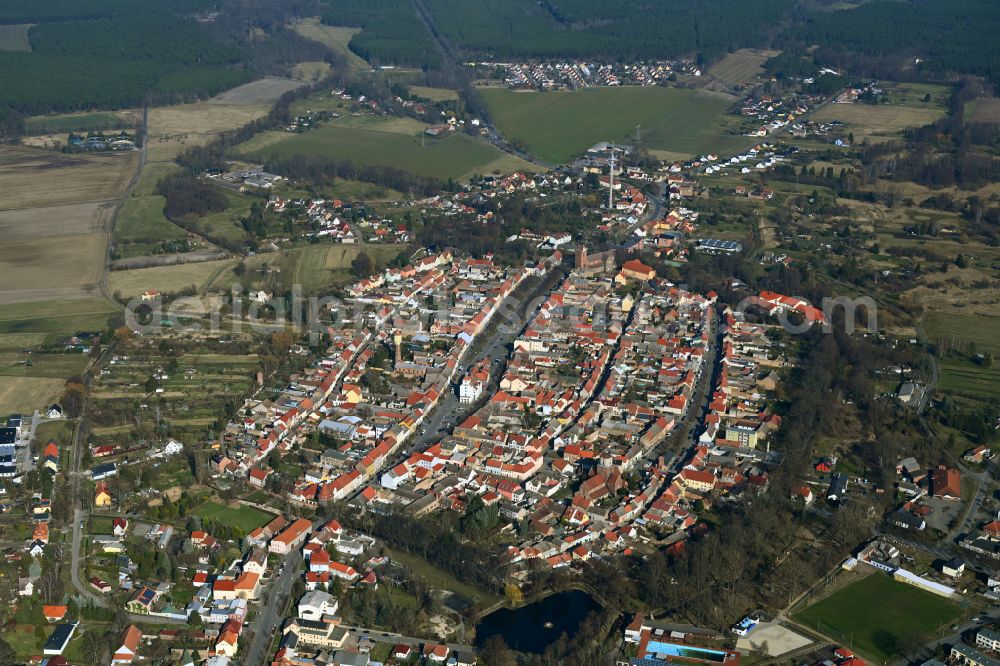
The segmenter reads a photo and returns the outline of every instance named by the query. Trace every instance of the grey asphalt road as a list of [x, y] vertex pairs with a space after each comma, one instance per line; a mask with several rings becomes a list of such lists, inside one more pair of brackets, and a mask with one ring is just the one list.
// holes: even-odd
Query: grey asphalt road
[[[490, 358], [501, 362], [492, 364], [490, 385], [485, 388], [483, 395], [490, 395], [496, 391], [501, 377], [505, 371], [508, 348], [523, 328], [534, 316], [541, 303], [536, 300], [547, 294], [557, 282], [553, 274], [544, 278], [542, 282], [523, 293], [519, 289], [513, 296], [521, 306], [518, 310], [519, 319], [517, 331], [509, 326], [504, 326], [502, 321], [487, 332], [489, 337], [483, 345], [474, 347], [475, 351], [465, 362], [466, 367], [470, 367], [485, 358]], [[458, 424], [476, 409], [478, 404], [462, 405], [455, 391], [450, 389], [423, 425], [421, 434], [414, 440], [408, 451], [423, 450], [446, 435]]]
[[[340, 625], [347, 630], [350, 637], [356, 641], [366, 638], [376, 642], [390, 643], [394, 645], [399, 644], [409, 645], [419, 649], [424, 643], [434, 643], [435, 641], [431, 639], [407, 636], [391, 632], [385, 632], [377, 630], [347, 625]], [[474, 647], [470, 646], [452, 643], [442, 643], [451, 650], [474, 652]]]
[[268, 587], [268, 595], [266, 603], [259, 611], [257, 617], [247, 630], [252, 638], [243, 653], [245, 666], [260, 666], [267, 663], [270, 657], [270, 644], [275, 631], [279, 628], [284, 618], [283, 611], [295, 580], [300, 572], [301, 552], [297, 549], [282, 559], [283, 569], [281, 574], [274, 579]]

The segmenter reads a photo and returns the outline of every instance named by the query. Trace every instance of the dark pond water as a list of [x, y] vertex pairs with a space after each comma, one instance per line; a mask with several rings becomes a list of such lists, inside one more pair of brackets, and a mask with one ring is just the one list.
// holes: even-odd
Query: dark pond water
[[600, 606], [591, 596], [582, 591], [573, 590], [556, 594], [517, 609], [500, 609], [484, 617], [476, 627], [477, 644], [481, 646], [490, 637], [499, 634], [510, 647], [521, 652], [541, 653], [564, 632], [572, 639], [586, 616], [592, 611], [599, 610]]

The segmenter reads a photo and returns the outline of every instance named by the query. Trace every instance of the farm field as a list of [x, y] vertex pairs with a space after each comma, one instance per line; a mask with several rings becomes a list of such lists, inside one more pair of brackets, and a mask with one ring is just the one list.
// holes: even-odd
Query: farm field
[[252, 104], [244, 103], [221, 104], [218, 96], [214, 102], [208, 102], [151, 108], [149, 114], [148, 159], [152, 162], [173, 160], [178, 153], [190, 147], [207, 143], [220, 132], [237, 128], [269, 113], [270, 107], [266, 102]]
[[751, 49], [741, 49], [727, 55], [709, 69], [708, 74], [719, 81], [727, 85], [732, 86], [749, 82], [755, 77], [763, 72], [763, 65], [766, 61], [780, 53], [780, 51]]
[[957, 339], [968, 343], [975, 343], [978, 353], [989, 352], [1000, 359], [1000, 341], [996, 334], [1000, 322], [1000, 318], [982, 315], [929, 312], [924, 317], [924, 325], [928, 338], [932, 341]]
[[205, 291], [214, 278], [228, 267], [235, 266], [236, 259], [225, 259], [212, 261], [194, 262], [183, 264], [115, 271], [109, 274], [109, 290], [124, 300], [135, 298], [148, 289], [153, 289], [167, 294], [175, 293], [192, 286], [199, 292]]
[[413, 95], [429, 100], [433, 102], [458, 100], [459, 96], [457, 91], [451, 89], [422, 86], [413, 85], [408, 88], [409, 92]]
[[42, 409], [58, 400], [63, 391], [65, 384], [65, 379], [61, 379], [38, 377], [12, 377], [0, 382], [0, 414], [8, 414], [16, 412], [31, 413], [36, 409]]
[[[42, 409], [58, 401], [63, 391], [66, 379], [72, 376], [82, 374], [89, 362], [89, 358], [82, 353], [48, 353], [36, 352], [29, 355], [20, 348], [0, 351], [0, 415], [15, 412], [31, 413], [36, 409]], [[32, 344], [44, 342], [45, 334], [32, 334]], [[54, 423], [43, 426], [51, 431], [60, 424]], [[27, 364], [30, 358], [31, 365]]]
[[68, 155], [14, 146], [2, 146], [0, 150], [0, 211], [106, 201], [120, 195], [135, 170], [137, 156], [132, 153], [76, 155]]
[[752, 143], [752, 138], [728, 134], [724, 115], [735, 99], [729, 95], [665, 87], [623, 88], [592, 88], [571, 92], [517, 92], [502, 88], [485, 88], [480, 91], [490, 108], [498, 128], [507, 140], [522, 145], [529, 152], [552, 162], [567, 162], [600, 141], [635, 142], [636, 125], [641, 125], [641, 140], [644, 147], [652, 150], [691, 155], [707, 152], [728, 153], [737, 151]]
[[0, 302], [5, 304], [89, 298], [96, 295], [103, 270], [108, 229], [115, 199], [121, 195], [136, 166], [136, 154], [90, 155], [66, 155], [21, 147], [5, 147], [0, 150], [0, 232], [8, 242], [0, 252], [0, 264], [5, 276]]
[[[117, 258], [129, 258], [148, 255], [159, 249], [164, 241], [181, 240], [187, 235], [185, 231], [165, 218], [163, 211], [164, 199], [155, 193], [157, 184], [163, 177], [177, 172], [179, 168], [173, 161], [177, 154], [190, 147], [207, 143], [222, 131], [234, 129], [266, 114], [269, 108], [266, 104], [219, 104], [220, 95], [214, 102], [151, 108], [149, 116], [149, 135], [147, 151], [147, 162], [132, 195], [123, 205], [116, 224], [114, 240]], [[204, 243], [198, 250], [215, 249], [210, 244]], [[254, 86], [263, 82], [254, 82], [246, 86]], [[235, 93], [239, 88], [224, 94]]]
[[291, 79], [268, 77], [241, 85], [226, 91], [212, 98], [208, 103], [218, 105], [247, 105], [251, 106], [272, 105], [284, 94], [302, 86], [304, 82]]
[[797, 621], [837, 638], [853, 637], [853, 645], [857, 649], [884, 660], [894, 657], [887, 649], [894, 639], [900, 647], [918, 644], [921, 638], [962, 614], [959, 607], [948, 601], [931, 593], [894, 580], [882, 573], [873, 573], [809, 607], [795, 616]]
[[[176, 292], [192, 286], [200, 293], [215, 291], [227, 291], [236, 283], [255, 289], [270, 289], [281, 293], [297, 284], [308, 294], [347, 283], [352, 279], [349, 270], [351, 262], [362, 251], [368, 253], [379, 267], [384, 266], [405, 248], [397, 245], [319, 244], [287, 249], [279, 252], [259, 254], [244, 260], [245, 273], [240, 277], [234, 271], [240, 262], [237, 258], [116, 271], [109, 275], [109, 288], [124, 300], [137, 297], [148, 288], [167, 293]], [[278, 270], [262, 271], [265, 264]]]
[[[404, 124], [393, 118], [381, 123], [379, 119], [366, 119], [363, 123], [353, 118], [346, 118], [344, 123], [336, 121], [305, 133], [266, 132], [235, 148], [238, 155], [263, 162], [272, 157], [286, 157], [291, 155], [314, 156], [369, 166], [389, 166], [419, 175], [443, 180], [467, 178], [474, 173], [504, 172], [532, 168], [529, 164], [508, 155], [479, 139], [459, 132], [443, 138], [420, 138], [420, 129], [412, 133], [402, 131]], [[405, 125], [424, 127], [411, 121]]]
[[992, 367], [988, 368], [983, 367], [964, 359], [950, 357], [939, 360], [939, 369], [940, 373], [938, 387], [944, 391], [978, 400], [993, 401], [1000, 401], [1000, 368]]
[[[880, 86], [883, 90], [883, 94], [891, 105], [898, 105], [922, 108], [936, 108], [947, 109], [951, 90], [948, 86], [924, 83], [896, 82], [882, 82]], [[924, 100], [929, 96], [930, 100]]]
[[291, 28], [304, 37], [316, 41], [345, 56], [349, 66], [356, 71], [366, 71], [371, 69], [367, 62], [348, 48], [351, 38], [360, 31], [360, 28], [333, 26], [322, 24], [318, 18], [307, 18], [293, 24]]
[[140, 112], [132, 111], [120, 112], [92, 112], [36, 116], [28, 118], [25, 123], [25, 130], [31, 134], [67, 134], [71, 132], [103, 131], [135, 128], [141, 119]]
[[[19, 352], [0, 352], [0, 376], [9, 377], [22, 377], [29, 376], [41, 378], [51, 378], [62, 379], [82, 373], [88, 364], [90, 359], [82, 353], [49, 353], [37, 352], [30, 354]], [[27, 360], [31, 360], [31, 365], [27, 365]]]
[[28, 34], [31, 24], [11, 24], [9, 25], [0, 25], [0, 51], [31, 51], [32, 49]]
[[107, 300], [96, 294], [90, 297], [71, 300], [53, 300], [25, 303], [20, 303], [15, 307], [4, 308], [0, 316], [0, 334], [43, 334], [48, 339], [54, 339], [57, 334], [66, 334], [82, 331], [100, 331], [107, 328], [109, 316], [115, 311]]
[[209, 501], [194, 510], [194, 514], [206, 519], [232, 526], [240, 530], [245, 534], [270, 522], [274, 516], [258, 509], [244, 505], [232, 506], [213, 501]]
[[930, 124], [944, 115], [944, 109], [932, 106], [922, 107], [902, 106], [898, 105], [838, 104], [830, 103], [812, 115], [812, 120], [819, 122], [840, 121], [849, 126], [858, 138], [870, 136], [882, 136], [893, 135], [908, 127], [916, 127]]
[[157, 195], [131, 197], [124, 202], [120, 210], [115, 230], [116, 255], [119, 259], [151, 254], [153, 250], [159, 248], [162, 242], [182, 240], [186, 235], [185, 231], [168, 220], [163, 216], [164, 197]]

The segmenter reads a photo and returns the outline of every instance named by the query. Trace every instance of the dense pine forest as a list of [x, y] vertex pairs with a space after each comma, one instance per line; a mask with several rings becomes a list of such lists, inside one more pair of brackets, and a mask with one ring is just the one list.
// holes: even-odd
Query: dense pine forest
[[[0, 5], [0, 24], [27, 25], [31, 52], [0, 52], [0, 137], [16, 136], [24, 115], [175, 102], [205, 97], [265, 74], [284, 74], [295, 62], [325, 60], [336, 64], [337, 55], [287, 28], [288, 19], [320, 15], [327, 24], [360, 28], [349, 46], [373, 64], [417, 67], [440, 79], [447, 65], [435, 35], [455, 57], [470, 59], [526, 59], [579, 58], [595, 61], [625, 61], [692, 56], [707, 64], [740, 47], [773, 47], [785, 50], [784, 60], [770, 64], [774, 73], [790, 75], [803, 67], [832, 66], [878, 77], [897, 79], [942, 79], [957, 74], [975, 74], [1000, 83], [1000, 49], [994, 48], [1000, 25], [1000, 11], [994, 0], [876, 0], [848, 9], [821, 11], [814, 0], [700, 0], [661, 0], [656, 2], [585, 0], [324, 0], [165, 0], [152, 4], [137, 0], [45, 1], [11, 0]], [[792, 54], [810, 54], [806, 60]]]
[[[740, 47], [769, 47], [815, 52], [825, 66], [843, 66], [875, 75], [938, 78], [957, 73], [973, 73], [1000, 82], [1000, 56], [995, 36], [1000, 28], [1000, 10], [993, 0], [956, 0], [946, 3], [929, 0], [877, 0], [846, 9], [820, 10], [821, 3], [798, 0], [759, 0], [751, 3], [740, 0], [661, 0], [655, 3], [626, 0], [612, 3], [598, 0], [422, 0], [440, 34], [458, 54], [473, 60], [580, 58], [595, 61], [628, 61], [693, 56], [706, 63]], [[438, 59], [425, 25], [415, 16], [413, 0], [382, 0], [360, 3], [349, 0], [328, 0], [325, 22], [363, 28], [351, 41], [351, 48], [374, 63], [434, 67]]]
[[362, 28], [361, 32], [352, 39], [350, 45], [352, 50], [375, 65], [401, 65], [435, 69], [441, 65], [440, 56], [426, 27], [417, 16], [412, 0], [327, 0], [324, 21], [328, 24]]
[[32, 24], [28, 32], [32, 52], [0, 52], [0, 123], [5, 135], [15, 133], [20, 114], [35, 114], [140, 105], [144, 102], [173, 102], [208, 96], [268, 73], [282, 73], [287, 65], [305, 60], [330, 60], [333, 56], [326, 48], [283, 27], [293, 11], [320, 12], [316, 3], [288, 3], [277, 9], [260, 0], [212, 2], [205, 0], [167, 0], [152, 5], [131, 0], [97, 0], [85, 3], [66, 0], [36, 3], [17, 0], [0, 6], [0, 24]]

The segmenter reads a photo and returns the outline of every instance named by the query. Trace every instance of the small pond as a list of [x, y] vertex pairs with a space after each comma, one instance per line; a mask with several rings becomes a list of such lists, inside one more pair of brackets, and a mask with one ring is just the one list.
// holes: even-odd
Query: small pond
[[551, 595], [528, 605], [515, 609], [504, 608], [491, 613], [482, 619], [476, 627], [477, 644], [481, 647], [489, 637], [499, 634], [510, 647], [519, 651], [540, 654], [564, 632], [571, 640], [582, 622], [590, 612], [601, 609], [599, 604], [587, 593], [576, 589]]

